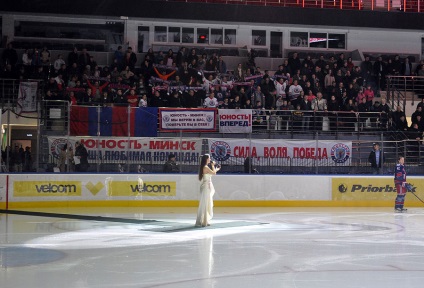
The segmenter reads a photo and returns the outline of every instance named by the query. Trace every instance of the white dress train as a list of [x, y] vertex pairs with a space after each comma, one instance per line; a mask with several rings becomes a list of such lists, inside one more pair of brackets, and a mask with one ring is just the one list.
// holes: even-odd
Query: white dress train
[[204, 227], [210, 224], [210, 221], [213, 217], [213, 197], [215, 190], [212, 181], [212, 174], [204, 174], [201, 181], [200, 188], [200, 198], [196, 222], [195, 226], [200, 226]]

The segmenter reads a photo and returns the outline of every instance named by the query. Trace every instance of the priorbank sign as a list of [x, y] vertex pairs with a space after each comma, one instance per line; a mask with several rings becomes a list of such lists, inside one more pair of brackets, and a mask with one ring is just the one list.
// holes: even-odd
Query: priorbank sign
[[[341, 177], [339, 178], [332, 178], [332, 200], [339, 201], [393, 201], [393, 204], [397, 194], [395, 185], [392, 177]], [[413, 185], [414, 193], [416, 193], [419, 198], [424, 197], [423, 189], [424, 187], [424, 179], [408, 179], [408, 182]], [[407, 195], [409, 201], [418, 201], [415, 197]]]

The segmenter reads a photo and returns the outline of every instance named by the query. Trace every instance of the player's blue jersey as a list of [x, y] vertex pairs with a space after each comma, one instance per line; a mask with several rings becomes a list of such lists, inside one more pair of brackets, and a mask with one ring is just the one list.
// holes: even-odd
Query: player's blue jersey
[[406, 182], [406, 173], [404, 165], [398, 163], [395, 168], [394, 179], [395, 183]]

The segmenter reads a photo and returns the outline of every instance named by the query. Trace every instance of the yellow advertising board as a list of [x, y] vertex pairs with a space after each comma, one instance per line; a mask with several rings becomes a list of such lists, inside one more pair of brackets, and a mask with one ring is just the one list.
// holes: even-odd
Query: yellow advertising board
[[[344, 177], [340, 178], [332, 178], [332, 201], [380, 201], [395, 200], [397, 194], [393, 179], [392, 178], [364, 177]], [[424, 199], [424, 179], [415, 179], [407, 182], [413, 185], [415, 194], [422, 199]], [[415, 202], [419, 200], [411, 194], [407, 201], [411, 201]]]
[[151, 181], [145, 182], [141, 185], [135, 181], [110, 181], [107, 185], [107, 193], [109, 197], [130, 196], [132, 197], [137, 196], [176, 196], [176, 182], [168, 181]]
[[13, 197], [57, 197], [80, 196], [82, 195], [81, 181], [48, 181], [17, 181], [13, 183]]

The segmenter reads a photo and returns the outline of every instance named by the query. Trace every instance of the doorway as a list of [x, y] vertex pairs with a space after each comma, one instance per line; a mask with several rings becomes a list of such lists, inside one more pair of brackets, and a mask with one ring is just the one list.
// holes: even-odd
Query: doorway
[[283, 53], [282, 44], [283, 33], [282, 32], [278, 32], [274, 31], [276, 32], [271, 32], [270, 43], [270, 53], [272, 58], [282, 58]]

